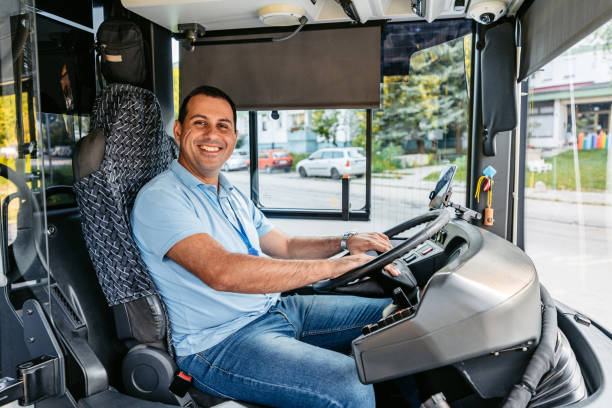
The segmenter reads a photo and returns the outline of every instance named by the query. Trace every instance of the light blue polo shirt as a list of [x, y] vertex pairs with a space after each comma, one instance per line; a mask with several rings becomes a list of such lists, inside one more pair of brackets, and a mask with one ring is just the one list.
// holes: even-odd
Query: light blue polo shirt
[[[215, 345], [231, 334], [263, 314], [278, 300], [280, 294], [246, 294], [218, 291], [211, 288], [189, 271], [165, 256], [168, 250], [184, 238], [199, 233], [207, 233], [230, 252], [248, 254], [247, 246], [239, 234], [240, 226], [235, 219], [237, 215], [252, 246], [261, 253], [259, 238], [272, 230], [273, 226], [245, 195], [232, 185], [223, 175], [219, 174], [219, 193], [216, 186], [204, 184], [175, 160], [168, 169], [147, 183], [138, 193], [131, 215], [132, 229], [135, 241], [167, 308], [171, 325], [174, 345], [178, 356], [185, 356], [203, 351]], [[232, 270], [228, 264], [228, 274]], [[208, 262], [217, 262], [214, 258]]]

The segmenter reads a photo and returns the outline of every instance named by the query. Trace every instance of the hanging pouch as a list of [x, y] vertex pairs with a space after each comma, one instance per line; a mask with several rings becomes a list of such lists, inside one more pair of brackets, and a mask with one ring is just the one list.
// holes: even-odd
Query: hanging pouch
[[99, 55], [102, 74], [108, 83], [125, 83], [137, 86], [141, 85], [145, 82], [146, 76], [146, 70], [145, 45], [141, 31], [137, 24], [130, 20], [114, 18], [105, 21], [100, 25], [96, 37], [97, 41], [96, 46]]

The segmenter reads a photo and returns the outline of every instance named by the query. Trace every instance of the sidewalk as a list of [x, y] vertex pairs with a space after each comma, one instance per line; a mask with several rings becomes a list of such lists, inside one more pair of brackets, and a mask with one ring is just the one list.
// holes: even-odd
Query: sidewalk
[[[396, 171], [396, 174], [402, 174], [401, 178], [394, 178], [392, 174], [388, 175], [384, 174], [382, 178], [377, 174], [372, 176], [372, 182], [373, 188], [380, 187], [403, 188], [427, 191], [431, 191], [435, 186], [436, 182], [422, 180], [428, 175], [433, 172], [438, 172], [446, 166], [440, 165], [405, 169]], [[612, 206], [612, 192], [580, 192], [565, 190], [554, 190], [548, 189], [541, 191], [535, 188], [529, 188], [525, 187], [525, 198], [527, 199], [560, 202], [575, 204], [581, 203], [587, 205], [593, 205]], [[465, 183], [454, 179], [453, 186], [454, 193], [465, 193]], [[353, 179], [350, 183], [356, 183], [365, 184], [365, 178], [360, 179]]]
[[597, 205], [612, 206], [612, 192], [580, 192], [565, 190], [549, 190], [539, 191], [534, 188], [529, 188], [525, 187], [525, 198], [531, 199], [562, 202], [578, 204], [579, 203], [591, 205]]

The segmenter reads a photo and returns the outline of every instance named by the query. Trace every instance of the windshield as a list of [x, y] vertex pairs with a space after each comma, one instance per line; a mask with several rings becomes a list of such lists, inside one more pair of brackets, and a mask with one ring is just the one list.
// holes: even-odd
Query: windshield
[[274, 152], [273, 155], [274, 158], [283, 158], [288, 157], [288, 156], [287, 152]]

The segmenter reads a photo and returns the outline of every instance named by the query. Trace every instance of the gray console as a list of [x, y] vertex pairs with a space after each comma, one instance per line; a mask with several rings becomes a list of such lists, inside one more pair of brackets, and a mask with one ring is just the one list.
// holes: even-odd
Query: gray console
[[353, 341], [352, 346], [360, 379], [364, 383], [373, 383], [451, 364], [461, 361], [518, 346], [537, 343], [540, 335], [541, 323], [539, 284], [534, 265], [525, 253], [510, 243], [495, 235], [461, 220], [455, 220], [450, 222], [438, 236], [426, 243], [434, 250], [417, 249], [402, 258], [407, 264], [422, 261], [424, 257], [436, 255], [446, 261], [426, 276], [414, 273], [423, 289], [420, 302], [412, 309], [405, 309], [364, 330], [364, 334]]

